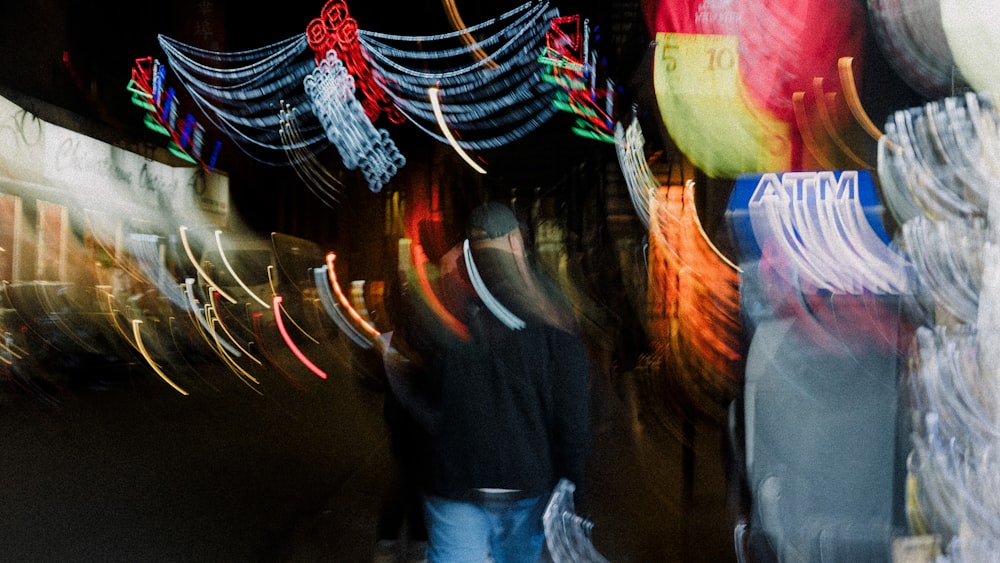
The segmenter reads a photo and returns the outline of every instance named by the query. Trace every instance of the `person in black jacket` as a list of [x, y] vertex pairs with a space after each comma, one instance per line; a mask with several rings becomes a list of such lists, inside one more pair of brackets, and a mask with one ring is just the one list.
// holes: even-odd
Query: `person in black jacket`
[[519, 222], [510, 207], [490, 202], [475, 208], [468, 219], [468, 235], [460, 253], [452, 253], [454, 269], [444, 265], [437, 286], [441, 299], [465, 327], [451, 337], [410, 344], [422, 358], [421, 378], [423, 414], [427, 435], [427, 479], [424, 506], [431, 562], [534, 562], [542, 557], [545, 542], [542, 515], [553, 488], [561, 478], [574, 482], [580, 495], [590, 438], [588, 358], [571, 308], [553, 283], [540, 274], [527, 259]]

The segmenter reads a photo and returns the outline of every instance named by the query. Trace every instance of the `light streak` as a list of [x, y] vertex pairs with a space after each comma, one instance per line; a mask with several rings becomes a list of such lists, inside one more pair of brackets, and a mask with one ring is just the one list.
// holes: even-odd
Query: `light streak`
[[179, 225], [179, 231], [183, 246], [188, 257], [195, 269], [202, 277], [211, 290], [213, 289], [231, 303], [238, 303], [236, 299], [217, 286], [213, 279], [204, 271], [200, 264], [198, 259], [194, 255], [188, 240], [187, 233], [188, 227], [184, 225]]
[[[319, 341], [317, 340], [296, 322], [287, 312], [282, 304], [282, 309], [285, 315], [288, 319], [299, 332], [318, 345]], [[268, 267], [268, 276], [269, 282], [272, 292], [272, 297], [278, 295], [276, 283], [274, 277], [274, 267], [270, 264]]]
[[284, 324], [281, 313], [281, 308], [282, 296], [276, 294], [273, 298], [273, 305], [274, 317], [280, 334], [288, 347], [299, 360], [302, 364], [312, 371], [316, 375], [322, 379], [327, 379], [327, 374], [310, 360], [305, 355], [293, 341], [287, 331]]
[[353, 319], [367, 332], [374, 338], [379, 337], [381, 333], [372, 325], [363, 318], [351, 305], [338, 283], [334, 266], [334, 261], [336, 257], [335, 253], [329, 252], [326, 256], [327, 273], [332, 288], [336, 295], [339, 302]]
[[[210, 345], [213, 350], [217, 350], [217, 346], [221, 346], [234, 356], [240, 356], [241, 352], [233, 347], [233, 345], [226, 341], [219, 338], [208, 319], [207, 307], [203, 309], [199, 304], [194, 295], [194, 287], [195, 279], [186, 277], [185, 284], [188, 301], [188, 310], [191, 315], [196, 318], [198, 322], [194, 325], [198, 327], [203, 337]], [[215, 341], [215, 345], [211, 344]]]
[[471, 337], [467, 326], [447, 309], [438, 297], [431, 286], [427, 271], [427, 257], [419, 243], [414, 244], [412, 239], [404, 238], [399, 240], [398, 246], [399, 250], [398, 268], [401, 275], [408, 283], [411, 276], [415, 278], [421, 295], [431, 311], [445, 327], [462, 340], [469, 341]]
[[340, 330], [357, 345], [364, 349], [372, 349], [372, 342], [350, 322], [338, 305], [331, 289], [330, 281], [326, 270], [328, 266], [313, 269], [314, 280], [320, 297], [321, 304]]
[[222, 230], [215, 230], [215, 238], [217, 246], [221, 259], [230, 275], [234, 278], [242, 289], [251, 297], [265, 308], [270, 308], [270, 304], [262, 299], [252, 291], [250, 289], [237, 273], [235, 272], [227, 258], [221, 239]]
[[[309, 56], [308, 41], [303, 33], [273, 44], [256, 49], [231, 53], [209, 51], [185, 44], [163, 35], [158, 35], [158, 40], [172, 68], [189, 94], [210, 122], [226, 135], [249, 156], [266, 163], [279, 163], [270, 159], [270, 152], [283, 151], [278, 132], [279, 118], [276, 114], [277, 100], [282, 99], [294, 104], [308, 104], [308, 99], [300, 87], [304, 77], [316, 66]], [[312, 126], [306, 138], [309, 145], [321, 142], [324, 136], [317, 126]]]
[[[216, 348], [218, 355], [240, 379], [240, 380], [259, 393], [261, 393], [248, 383], [251, 382], [259, 385], [260, 382], [229, 355], [227, 349], [220, 346]], [[209, 321], [209, 330], [213, 339], [220, 343], [224, 341], [220, 339], [215, 329], [216, 324], [222, 326], [217, 313], [213, 306], [205, 306], [205, 313], [206, 317]]]
[[333, 208], [338, 201], [340, 191], [343, 186], [343, 182], [322, 165], [311, 151], [307, 150], [300, 131], [298, 113], [296, 109], [282, 100], [280, 113], [280, 132], [283, 146], [288, 162], [301, 180], [326, 206]]
[[456, 31], [463, 32], [460, 36], [464, 44], [472, 49], [472, 53], [478, 60], [486, 62], [487, 68], [493, 69], [497, 68], [496, 62], [489, 59], [488, 56], [478, 44], [475, 38], [467, 31], [467, 27], [461, 17], [455, 4], [454, 0], [442, 0], [448, 19], [452, 26]]
[[463, 243], [463, 251], [465, 259], [467, 271], [471, 281], [473, 288], [484, 304], [494, 315], [499, 320], [506, 326], [512, 330], [521, 330], [526, 327], [526, 323], [515, 314], [508, 309], [494, 297], [487, 287], [484, 281], [481, 277], [475, 265], [470, 248], [469, 240], [465, 239]]
[[190, 394], [173, 381], [159, 366], [150, 355], [146, 349], [141, 336], [140, 325], [144, 322], [140, 319], [133, 319], [132, 324], [135, 343], [140, 353], [158, 376], [174, 389], [181, 394], [186, 396]]
[[[381, 34], [363, 30], [357, 32], [369, 65], [381, 79], [380, 83], [399, 111], [425, 133], [442, 142], [448, 142], [440, 133], [427, 93], [427, 88], [436, 87], [449, 92], [448, 122], [463, 148], [475, 150], [495, 148], [521, 138], [540, 126], [558, 111], [550, 103], [556, 88], [542, 80], [536, 59], [551, 19], [559, 13], [543, 1], [535, 4], [527, 3], [498, 17], [456, 32], [424, 36], [405, 36]], [[468, 61], [473, 52], [468, 46], [452, 47], [454, 43], [470, 32], [487, 36], [475, 45], [490, 48], [491, 52], [486, 59]]]
[[645, 142], [638, 120], [633, 117], [631, 122], [626, 128], [619, 121], [615, 128], [615, 145], [619, 163], [628, 188], [630, 197], [638, 217], [647, 230], [650, 225], [650, 202], [655, 196], [660, 184], [648, 165], [644, 152]]
[[841, 85], [847, 105], [854, 117], [861, 126], [873, 139], [877, 140], [884, 136], [884, 133], [876, 126], [863, 106], [856, 83], [852, 67], [854, 57], [846, 56], [838, 59], [838, 68]]
[[439, 98], [439, 89], [436, 87], [432, 87], [427, 90], [432, 106], [433, 111], [438, 124], [444, 136], [459, 156], [475, 170], [481, 174], [486, 174], [486, 170], [476, 163], [459, 145], [452, 134], [447, 125], [441, 110]]
[[210, 310], [213, 328], [217, 324], [221, 329], [223, 333], [234, 346], [244, 355], [256, 363], [262, 366], [262, 362], [251, 354], [245, 347], [240, 344], [239, 340], [232, 334], [219, 314], [219, 309], [217, 304], [214, 302], [211, 308], [206, 308], [206, 315], [207, 317]]

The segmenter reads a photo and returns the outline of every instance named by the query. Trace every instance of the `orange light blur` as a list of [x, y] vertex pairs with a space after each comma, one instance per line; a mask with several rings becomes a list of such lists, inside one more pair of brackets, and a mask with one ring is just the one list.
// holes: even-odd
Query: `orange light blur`
[[378, 338], [381, 333], [373, 326], [362, 317], [352, 305], [340, 287], [335, 272], [334, 263], [336, 256], [334, 252], [330, 252], [326, 255], [327, 273], [332, 287], [340, 303], [348, 313], [353, 320], [357, 322], [360, 326], [374, 338]]

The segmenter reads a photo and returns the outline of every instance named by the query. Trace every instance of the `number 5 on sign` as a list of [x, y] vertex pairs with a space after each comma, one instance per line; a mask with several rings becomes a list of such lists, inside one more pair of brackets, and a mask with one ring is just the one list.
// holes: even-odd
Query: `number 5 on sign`
[[672, 93], [689, 94], [731, 96], [737, 93], [738, 67], [738, 45], [736, 36], [674, 33], [664, 33], [657, 59], [657, 63], [665, 73], [665, 85]]

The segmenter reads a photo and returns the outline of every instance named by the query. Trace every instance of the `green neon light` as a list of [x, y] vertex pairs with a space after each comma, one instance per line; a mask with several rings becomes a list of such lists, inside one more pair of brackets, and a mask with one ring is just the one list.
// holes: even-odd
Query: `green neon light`
[[562, 77], [552, 74], [542, 74], [542, 80], [561, 87], [568, 90], [570, 89], [577, 90], [584, 90], [590, 87], [582, 81], [578, 80], [568, 80]]
[[152, 95], [138, 87], [134, 80], [130, 80], [126, 90], [132, 93], [131, 102], [135, 105], [149, 111], [155, 111], [157, 107], [149, 100], [152, 100]]
[[143, 121], [147, 128], [155, 132], [162, 134], [166, 136], [171, 136], [170, 131], [158, 121], [154, 118], [152, 114], [145, 114]]
[[594, 131], [581, 129], [576, 127], [571, 127], [572, 132], [579, 136], [595, 140], [614, 144], [615, 140], [613, 136]]
[[198, 164], [198, 162], [181, 148], [176, 142], [172, 142], [167, 148], [171, 153], [180, 158], [184, 160], [193, 164]]

